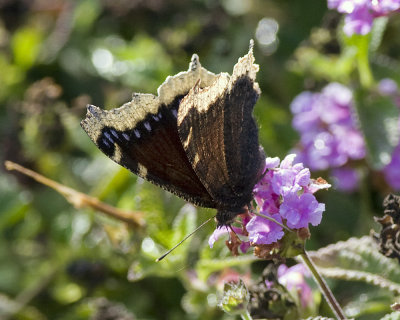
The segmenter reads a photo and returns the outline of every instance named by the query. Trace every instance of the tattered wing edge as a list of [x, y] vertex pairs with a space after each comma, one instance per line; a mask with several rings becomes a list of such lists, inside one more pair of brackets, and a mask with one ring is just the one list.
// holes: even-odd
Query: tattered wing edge
[[93, 105], [88, 105], [86, 117], [81, 123], [82, 128], [86, 131], [90, 138], [96, 143], [98, 137], [101, 133], [102, 127], [109, 126], [121, 131], [134, 128], [136, 124], [144, 120], [148, 114], [158, 114], [161, 105], [168, 105], [178, 96], [187, 94], [200, 78], [200, 87], [210, 86], [216, 80], [218, 76], [202, 67], [199, 61], [198, 55], [194, 54], [191, 59], [188, 71], [184, 71], [172, 76], [168, 76], [164, 82], [160, 86], [157, 90], [158, 96], [152, 94], [134, 93], [131, 101], [124, 104], [120, 107], [109, 110], [105, 110]]

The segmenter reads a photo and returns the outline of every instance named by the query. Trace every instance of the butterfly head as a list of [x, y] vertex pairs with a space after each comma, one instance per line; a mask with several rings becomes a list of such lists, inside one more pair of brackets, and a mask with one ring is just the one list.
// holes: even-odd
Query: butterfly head
[[241, 214], [244, 214], [248, 212], [248, 208], [249, 207], [245, 206], [244, 207], [232, 208], [218, 208], [217, 214], [216, 217], [217, 224], [217, 228], [224, 226], [228, 226], [232, 224], [237, 216]]

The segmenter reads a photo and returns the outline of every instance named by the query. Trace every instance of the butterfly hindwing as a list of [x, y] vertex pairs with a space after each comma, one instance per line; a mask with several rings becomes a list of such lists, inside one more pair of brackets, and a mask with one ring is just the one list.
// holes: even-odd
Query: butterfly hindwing
[[188, 93], [180, 103], [178, 115], [178, 131], [184, 149], [195, 172], [209, 193], [217, 203], [218, 208], [242, 208], [252, 200], [252, 189], [262, 173], [264, 153], [258, 142], [258, 129], [252, 115], [253, 108], [258, 98], [260, 91], [255, 79], [258, 66], [253, 64], [254, 58], [251, 49], [248, 54], [239, 60], [235, 66], [232, 76], [222, 73], [212, 85], [203, 89], [197, 86]]

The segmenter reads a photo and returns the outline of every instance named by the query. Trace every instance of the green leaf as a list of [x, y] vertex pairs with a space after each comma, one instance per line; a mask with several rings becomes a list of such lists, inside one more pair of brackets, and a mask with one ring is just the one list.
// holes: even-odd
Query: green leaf
[[173, 277], [180, 273], [178, 270], [185, 270], [185, 262], [188, 254], [191, 238], [185, 241], [167, 257], [156, 264], [155, 260], [168, 250], [154, 240], [159, 237], [170, 248], [174, 246], [188, 234], [195, 229], [197, 219], [196, 218], [196, 211], [194, 207], [188, 204], [183, 207], [175, 218], [172, 230], [168, 230], [158, 233], [155, 238], [146, 237], [142, 242], [142, 253], [137, 261], [134, 261], [130, 267], [128, 273], [128, 279], [131, 281], [137, 281], [149, 276], [154, 275], [165, 277]]
[[299, 74], [306, 73], [314, 77], [318, 80], [322, 79], [330, 81], [336, 81], [344, 83], [349, 82], [351, 73], [354, 69], [354, 64], [357, 51], [355, 47], [347, 47], [343, 49], [340, 56], [334, 55], [329, 55], [322, 54], [316, 49], [308, 47], [301, 47], [295, 51], [295, 61], [290, 62], [289, 68], [294, 72]]
[[33, 65], [37, 58], [41, 48], [42, 36], [40, 31], [32, 27], [25, 27], [17, 30], [12, 39], [12, 47], [14, 58], [15, 64], [25, 69], [29, 68]]
[[325, 277], [340, 280], [347, 282], [353, 281], [350, 287], [354, 298], [344, 307], [348, 316], [352, 318], [359, 318], [364, 315], [369, 319], [375, 319], [390, 311], [390, 304], [393, 303], [393, 297], [400, 295], [400, 268], [397, 260], [387, 258], [378, 251], [377, 245], [370, 236], [366, 236], [361, 238], [350, 238], [349, 240], [330, 245], [315, 252], [308, 253], [316, 265], [319, 272]]
[[340, 279], [351, 281], [358, 281], [370, 284], [387, 290], [398, 295], [400, 294], [400, 269], [397, 260], [390, 259], [380, 254], [376, 245], [370, 236], [366, 236], [361, 238], [351, 238], [344, 242], [340, 242], [330, 245], [315, 252], [310, 252], [309, 254], [321, 273], [325, 276]]
[[95, 0], [86, 0], [77, 2], [78, 4], [75, 9], [74, 14], [74, 27], [77, 31], [84, 32], [89, 31], [91, 27], [98, 17], [101, 12], [101, 6], [99, 2]]
[[197, 216], [195, 207], [190, 204], [186, 204], [180, 211], [176, 217], [173, 223], [174, 236], [172, 240], [173, 242], [181, 240], [185, 236], [194, 230], [196, 227]]
[[0, 68], [1, 72], [0, 81], [0, 101], [9, 98], [10, 95], [14, 86], [18, 86], [24, 79], [24, 74], [20, 67], [10, 63], [9, 58], [4, 54], [0, 54]]
[[[139, 93], [142, 89], [145, 93], [150, 87], [153, 93], [158, 86], [159, 86], [172, 71], [171, 59], [167, 54], [164, 47], [152, 38], [144, 34], [138, 34], [129, 41], [127, 41], [118, 36], [114, 35], [104, 39], [97, 39], [93, 40], [91, 45], [92, 49], [92, 62], [99, 75], [109, 80], [117, 80], [122, 82], [125, 86], [135, 88]], [[185, 70], [189, 62], [189, 58], [185, 63]]]
[[368, 156], [367, 158], [374, 169], [379, 170], [383, 168], [390, 161], [392, 152], [394, 148], [398, 144], [400, 135], [398, 123], [399, 114], [399, 110], [391, 98], [382, 96], [375, 93], [371, 93], [360, 89], [355, 94], [355, 100], [356, 108], [360, 122], [361, 128], [364, 134], [367, 148]]

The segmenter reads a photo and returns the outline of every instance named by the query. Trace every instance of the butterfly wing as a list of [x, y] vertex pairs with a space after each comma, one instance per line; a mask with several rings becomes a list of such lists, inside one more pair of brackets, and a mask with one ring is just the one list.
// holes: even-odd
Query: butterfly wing
[[216, 202], [219, 209], [241, 209], [252, 200], [252, 189], [262, 173], [265, 156], [263, 151], [258, 142], [258, 129], [252, 115], [252, 111], [260, 93], [258, 85], [254, 80], [259, 67], [255, 64], [251, 48], [249, 53], [239, 60], [235, 66], [232, 76], [222, 73], [212, 85], [203, 89], [196, 85], [180, 103], [178, 115], [178, 132], [185, 151], [194, 170], [204, 186]]
[[195, 84], [198, 79], [204, 82], [204, 86], [212, 83], [216, 76], [200, 66], [197, 55], [194, 55], [188, 71], [179, 73], [173, 77], [168, 77], [158, 90], [158, 96], [147, 94], [135, 94], [131, 102], [125, 104], [119, 108], [106, 111], [94, 106], [88, 106], [87, 114], [81, 125], [98, 148], [114, 161], [141, 177], [171, 192], [184, 199], [200, 206], [215, 208], [215, 203], [202, 183], [198, 178], [191, 165], [181, 144], [177, 129], [177, 112], [180, 101]]

